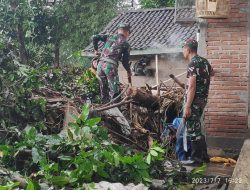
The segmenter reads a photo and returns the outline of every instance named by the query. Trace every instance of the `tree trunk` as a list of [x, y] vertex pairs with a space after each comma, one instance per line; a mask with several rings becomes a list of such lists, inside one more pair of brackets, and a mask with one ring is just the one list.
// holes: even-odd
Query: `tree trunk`
[[54, 67], [58, 68], [60, 64], [59, 63], [60, 59], [59, 61], [59, 55], [60, 55], [59, 51], [60, 49], [59, 42], [55, 42], [55, 46], [54, 49], [55, 47], [54, 52], [55, 55], [54, 60]]
[[25, 64], [27, 63], [27, 54], [25, 46], [25, 41], [24, 34], [23, 30], [22, 21], [20, 21], [17, 26], [17, 31], [19, 46], [19, 56], [21, 60], [22, 63]]
[[132, 103], [136, 104], [136, 105], [148, 108], [155, 110], [159, 108], [160, 104], [159, 103], [159, 97], [149, 94], [146, 92], [140, 89], [136, 88], [129, 88], [127, 92], [127, 95], [131, 97], [133, 101]]

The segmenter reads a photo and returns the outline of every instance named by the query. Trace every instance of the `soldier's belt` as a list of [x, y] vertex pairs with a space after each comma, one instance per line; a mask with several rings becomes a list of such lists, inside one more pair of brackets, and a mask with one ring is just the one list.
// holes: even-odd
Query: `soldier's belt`
[[118, 62], [114, 61], [114, 60], [107, 58], [103, 58], [103, 57], [99, 60], [113, 64], [117, 66], [118, 66]]

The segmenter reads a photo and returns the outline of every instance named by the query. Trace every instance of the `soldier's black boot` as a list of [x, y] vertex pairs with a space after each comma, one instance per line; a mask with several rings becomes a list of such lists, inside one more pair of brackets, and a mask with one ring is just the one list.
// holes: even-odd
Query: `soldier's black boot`
[[192, 150], [191, 155], [191, 159], [195, 161], [194, 162], [198, 164], [207, 163], [209, 162], [209, 158], [207, 152], [207, 146], [205, 141], [205, 137], [202, 135], [195, 138], [196, 139], [191, 140], [191, 144]]

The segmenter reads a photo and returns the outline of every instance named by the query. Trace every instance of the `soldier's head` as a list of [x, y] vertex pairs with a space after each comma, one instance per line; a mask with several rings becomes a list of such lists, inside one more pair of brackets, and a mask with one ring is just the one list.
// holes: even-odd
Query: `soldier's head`
[[189, 39], [185, 41], [182, 47], [183, 47], [183, 55], [185, 59], [187, 59], [191, 56], [197, 54], [198, 44], [198, 42], [194, 39]]
[[127, 39], [130, 33], [130, 25], [126, 23], [120, 23], [118, 26], [118, 32], [119, 34], [123, 34]]

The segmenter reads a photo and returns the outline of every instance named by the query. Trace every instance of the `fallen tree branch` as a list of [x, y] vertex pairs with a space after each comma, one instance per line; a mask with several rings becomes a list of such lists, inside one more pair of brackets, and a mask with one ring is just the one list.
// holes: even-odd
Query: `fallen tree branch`
[[120, 98], [128, 89], [129, 85], [126, 85], [125, 89], [116, 97], [109, 102], [101, 106], [100, 108], [105, 107], [106, 107]]
[[146, 149], [143, 147], [142, 147], [135, 142], [128, 138], [123, 135], [120, 134], [108, 128], [108, 131], [120, 137], [121, 138], [122, 138], [132, 143], [142, 150], [146, 152], [148, 150]]
[[[176, 77], [176, 78], [181, 76], [187, 73], [186, 72], [186, 71], [182, 73], [174, 77]], [[168, 79], [162, 82], [165, 83], [173, 80], [172, 79], [172, 78]], [[155, 85], [153, 86], [151, 87], [154, 88], [155, 88], [159, 85]]]
[[110, 109], [116, 107], [126, 104], [130, 103], [134, 100], [127, 100], [126, 102], [127, 97], [125, 97], [121, 102], [114, 104], [113, 104], [109, 106], [103, 107], [95, 109], [92, 111], [97, 111], [98, 112]]

